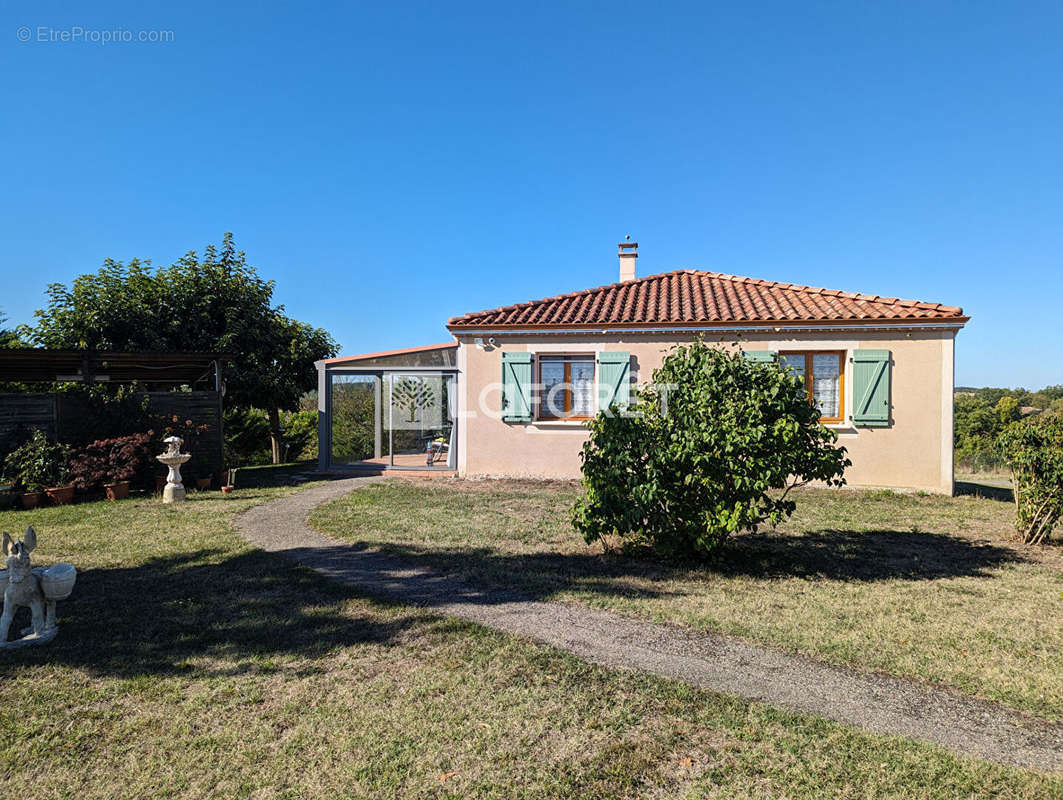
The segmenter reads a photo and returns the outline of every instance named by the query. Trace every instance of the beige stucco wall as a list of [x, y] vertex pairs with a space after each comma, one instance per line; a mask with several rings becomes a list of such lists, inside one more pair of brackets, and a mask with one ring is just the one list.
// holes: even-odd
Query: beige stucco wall
[[[853, 463], [846, 475], [849, 485], [899, 488], [951, 493], [953, 488], [952, 457], [952, 407], [954, 330], [914, 330], [908, 331], [876, 331], [755, 334], [703, 334], [706, 340], [722, 347], [761, 350], [846, 350], [845, 420], [852, 414], [851, 354], [854, 349], [889, 349], [892, 353], [892, 424], [885, 428], [854, 427], [850, 423], [834, 426]], [[459, 336], [459, 472], [466, 475], [527, 476], [570, 478], [579, 477], [579, 451], [587, 435], [580, 423], [505, 423], [499, 419], [500, 403], [501, 353], [507, 351], [594, 353], [601, 351], [629, 351], [632, 355], [632, 374], [637, 383], [647, 382], [669, 348], [691, 337], [684, 335], [608, 335], [592, 337], [536, 335], [495, 336], [496, 347], [476, 348], [472, 336]]]

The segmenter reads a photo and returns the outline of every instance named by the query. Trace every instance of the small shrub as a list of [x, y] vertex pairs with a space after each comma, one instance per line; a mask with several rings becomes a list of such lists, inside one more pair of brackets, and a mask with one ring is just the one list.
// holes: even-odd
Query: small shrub
[[5, 460], [5, 478], [27, 492], [39, 492], [49, 488], [68, 485], [69, 477], [69, 448], [64, 445], [51, 442], [43, 430], [36, 429], [28, 440], [9, 454]]
[[1063, 416], [1051, 412], [1040, 416], [1013, 423], [1000, 435], [999, 444], [1006, 464], [1011, 470], [1017, 517], [1016, 527], [1026, 544], [1039, 544], [1045, 542], [1063, 514]]
[[888, 501], [898, 498], [900, 495], [892, 489], [870, 489], [865, 492], [866, 499], [871, 500], [881, 500]]
[[94, 441], [75, 451], [71, 459], [71, 476], [76, 487], [82, 491], [100, 487], [105, 484], [127, 481], [141, 483], [152, 463], [150, 445], [152, 437], [148, 434], [134, 434], [129, 436]]
[[795, 503], [787, 497], [790, 490], [813, 479], [840, 486], [844, 468], [849, 465], [844, 448], [835, 445], [837, 435], [819, 422], [819, 412], [808, 402], [802, 381], [774, 363], [757, 364], [738, 354], [727, 353], [698, 342], [672, 350], [652, 378], [654, 383], [641, 390], [631, 416], [602, 412], [589, 423], [591, 434], [582, 451], [584, 493], [573, 509], [574, 524], [588, 542], [618, 535], [626, 542], [646, 542], [667, 555], [711, 554], [729, 535], [745, 530], [755, 531], [765, 520], [775, 525], [794, 512]]

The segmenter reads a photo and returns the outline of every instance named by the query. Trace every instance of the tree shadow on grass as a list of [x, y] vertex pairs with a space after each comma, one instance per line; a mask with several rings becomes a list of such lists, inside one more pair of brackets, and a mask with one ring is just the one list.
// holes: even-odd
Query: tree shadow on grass
[[[344, 614], [344, 603], [358, 594], [266, 552], [252, 551], [229, 557], [218, 551], [200, 550], [152, 560], [135, 567], [80, 571], [72, 597], [58, 604], [59, 635], [49, 645], [0, 651], [0, 674], [14, 677], [26, 666], [58, 663], [112, 676], [167, 675], [205, 676], [276, 671], [273, 658], [295, 656], [308, 661], [299, 668], [313, 670], [313, 663], [338, 648], [361, 644], [387, 644], [408, 636], [456, 624], [418, 614]], [[11, 634], [30, 622], [27, 609], [20, 609]]]
[[914, 531], [880, 530], [860, 531], [825, 529], [793, 536], [769, 531], [735, 537], [711, 568], [720, 575], [772, 578], [795, 577], [838, 581], [931, 580], [961, 577], [989, 577], [993, 570], [1005, 564], [1026, 561], [1015, 549], [943, 534]]
[[[689, 593], [689, 581], [735, 576], [842, 581], [927, 580], [965, 576], [988, 577], [996, 567], [1024, 559], [1011, 549], [944, 535], [918, 532], [824, 530], [797, 535], [767, 532], [736, 537], [711, 563], [679, 564], [641, 558], [593, 553], [505, 553], [486, 548], [379, 545], [365, 542], [285, 551], [288, 560], [255, 549], [228, 557], [224, 551], [206, 549], [155, 559], [134, 567], [83, 570], [71, 598], [59, 604], [59, 636], [47, 646], [0, 652], [0, 676], [17, 677], [21, 668], [61, 664], [126, 679], [144, 675], [200, 677], [276, 671], [275, 658], [298, 657], [302, 673], [328, 668], [325, 659], [339, 647], [401, 643], [417, 637], [459, 630], [465, 624], [402, 609], [409, 604], [447, 612], [453, 604], [482, 605], [544, 599], [566, 589], [597, 597], [652, 599]], [[396, 608], [353, 614], [343, 607], [350, 599], [367, 595], [388, 600]], [[330, 581], [296, 564], [313, 567], [342, 581]], [[28, 623], [28, 613], [21, 609], [13, 631]]]
[[941, 534], [887, 530], [866, 531], [822, 530], [798, 535], [768, 531], [734, 537], [712, 561], [687, 563], [613, 554], [540, 552], [515, 554], [482, 547], [435, 547], [425, 545], [358, 542], [326, 548], [291, 551], [289, 557], [346, 579], [374, 594], [427, 606], [459, 602], [481, 604], [544, 599], [566, 590], [603, 598], [652, 599], [689, 594], [689, 581], [736, 577], [861, 582], [892, 580], [925, 581], [959, 577], [992, 577], [994, 568], [1026, 560], [1014, 549]]
[[1012, 488], [974, 481], [962, 481], [958, 480], [954, 482], [954, 493], [959, 496], [967, 495], [995, 500], [1008, 503], [1014, 503], [1014, 496]]

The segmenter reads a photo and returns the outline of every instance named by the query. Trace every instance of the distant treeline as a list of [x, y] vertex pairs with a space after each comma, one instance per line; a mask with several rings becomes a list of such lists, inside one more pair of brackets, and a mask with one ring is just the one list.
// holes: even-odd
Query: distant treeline
[[1044, 413], [1063, 413], [1063, 385], [1052, 385], [1037, 391], [1030, 391], [1024, 388], [1010, 389], [991, 387], [956, 387], [954, 398], [955, 461], [958, 468], [974, 471], [1000, 469], [1003, 465], [997, 442], [999, 435], [1009, 424], [1026, 416]]

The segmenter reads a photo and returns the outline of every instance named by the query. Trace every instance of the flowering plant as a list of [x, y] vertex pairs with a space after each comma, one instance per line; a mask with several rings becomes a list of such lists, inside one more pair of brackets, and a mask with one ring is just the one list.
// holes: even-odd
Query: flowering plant
[[177, 436], [184, 440], [185, 452], [191, 452], [199, 437], [204, 432], [209, 430], [210, 426], [206, 424], [196, 424], [190, 419], [182, 419], [178, 414], [173, 414], [162, 425], [163, 434], [162, 438], [167, 438], [171, 436]]

